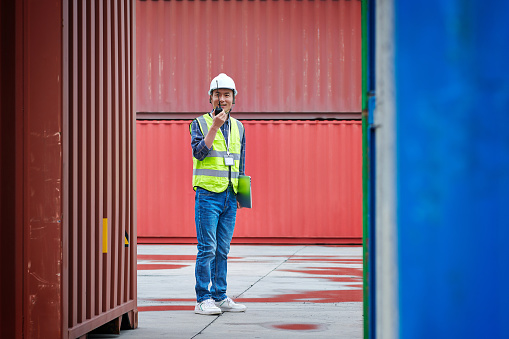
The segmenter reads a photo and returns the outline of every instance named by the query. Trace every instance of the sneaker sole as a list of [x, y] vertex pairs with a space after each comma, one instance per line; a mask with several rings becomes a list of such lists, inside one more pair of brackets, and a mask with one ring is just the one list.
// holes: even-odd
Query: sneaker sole
[[237, 313], [244, 312], [247, 310], [245, 309], [240, 310], [232, 309], [221, 309], [222, 312], [232, 312]]
[[218, 315], [222, 313], [222, 311], [212, 311], [206, 312], [208, 311], [203, 311], [195, 310], [194, 312], [195, 314], [206, 315]]

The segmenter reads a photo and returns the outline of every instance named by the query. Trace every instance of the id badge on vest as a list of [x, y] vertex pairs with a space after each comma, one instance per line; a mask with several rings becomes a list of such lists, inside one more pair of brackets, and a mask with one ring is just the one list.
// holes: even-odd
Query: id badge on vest
[[225, 155], [224, 156], [224, 161], [226, 166], [233, 166], [234, 164], [234, 156], [229, 154]]

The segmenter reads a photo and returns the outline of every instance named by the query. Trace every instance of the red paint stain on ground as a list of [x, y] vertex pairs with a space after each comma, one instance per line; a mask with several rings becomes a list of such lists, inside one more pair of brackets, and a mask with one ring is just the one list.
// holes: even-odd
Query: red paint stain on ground
[[138, 264], [137, 267], [138, 270], [152, 270], [171, 269], [178, 269], [189, 266], [191, 265], [186, 265], [168, 264]]
[[348, 283], [355, 282], [359, 282], [363, 280], [358, 278], [340, 277], [329, 277], [323, 276], [325, 277], [320, 277], [321, 279], [325, 279], [329, 281], [335, 282]]
[[[362, 289], [345, 290], [317, 291], [308, 291], [299, 293], [283, 294], [269, 297], [257, 298], [238, 298], [234, 301], [240, 302], [267, 303], [297, 302], [318, 303], [356, 302], [362, 302], [363, 294]], [[171, 311], [194, 310], [194, 305], [156, 305], [154, 306], [138, 306], [138, 311]], [[158, 302], [169, 302], [194, 303], [196, 299], [188, 298], [174, 298], [170, 299], [141, 299], [139, 300]], [[355, 288], [359, 286], [348, 286]]]
[[282, 294], [269, 297], [257, 298], [239, 298], [234, 301], [240, 302], [261, 302], [268, 303], [297, 302], [322, 303], [352, 302], [362, 302], [363, 298], [363, 293], [362, 286], [358, 286], [358, 289], [346, 290], [338, 290], [316, 291], [307, 291], [299, 293]]
[[315, 330], [319, 328], [321, 326], [314, 324], [277, 324], [272, 326], [279, 329], [290, 330], [304, 331], [309, 330]]
[[307, 267], [303, 270], [284, 270], [282, 271], [301, 273], [316, 275], [339, 275], [355, 277], [362, 279], [362, 273], [363, 273], [361, 268], [353, 268], [331, 267]]
[[144, 312], [147, 311], [185, 311], [194, 310], [195, 306], [191, 305], [158, 305], [156, 306], [138, 306], [138, 311]]
[[[163, 261], [195, 261], [196, 259], [196, 255], [154, 255], [141, 254], [137, 255], [137, 260], [144, 260]], [[241, 257], [228, 257], [228, 259], [234, 259], [236, 260], [241, 259], [245, 259]]]
[[301, 261], [303, 262], [307, 261], [324, 262], [329, 262], [348, 263], [362, 263], [363, 259], [350, 259], [334, 257], [311, 257], [313, 258], [307, 257], [293, 257], [288, 260], [290, 261]]
[[327, 267], [308, 267], [303, 270], [282, 270], [287, 272], [302, 273], [310, 275], [310, 278], [320, 278], [335, 282], [357, 282], [362, 281], [363, 277], [363, 273], [362, 269], [358, 268], [349, 268]]
[[195, 261], [196, 259], [196, 255], [145, 255], [138, 254], [137, 257], [138, 260], [153, 260], [174, 261]]
[[314, 262], [318, 264], [320, 263], [329, 264], [351, 265], [354, 264], [362, 265], [362, 261], [354, 261], [334, 260], [333, 259], [327, 260], [321, 260], [301, 259], [293, 259], [295, 260], [290, 259], [288, 262], [293, 264], [296, 263], [301, 263], [306, 264], [310, 262]]
[[146, 298], [144, 299], [137, 299], [139, 300], [155, 302], [196, 302], [196, 299], [194, 298], [180, 298], [162, 299], [155, 299], [149, 298], [151, 299]]

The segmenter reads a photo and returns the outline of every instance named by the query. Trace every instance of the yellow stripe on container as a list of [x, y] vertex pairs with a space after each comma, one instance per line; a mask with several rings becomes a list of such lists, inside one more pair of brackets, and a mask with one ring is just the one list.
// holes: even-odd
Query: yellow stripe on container
[[108, 222], [107, 218], [103, 218], [103, 234], [102, 251], [103, 253], [107, 253], [108, 251]]

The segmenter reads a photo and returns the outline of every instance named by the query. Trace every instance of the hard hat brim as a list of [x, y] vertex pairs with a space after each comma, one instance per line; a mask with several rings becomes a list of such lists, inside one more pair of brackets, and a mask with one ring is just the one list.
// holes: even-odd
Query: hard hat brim
[[224, 87], [226, 88], [218, 87], [220, 88], [214, 88], [209, 90], [208, 94], [211, 95], [213, 94], [211, 93], [215, 90], [220, 89], [227, 89], [232, 90], [235, 96], [237, 95], [237, 91], [236, 89], [228, 88]]

